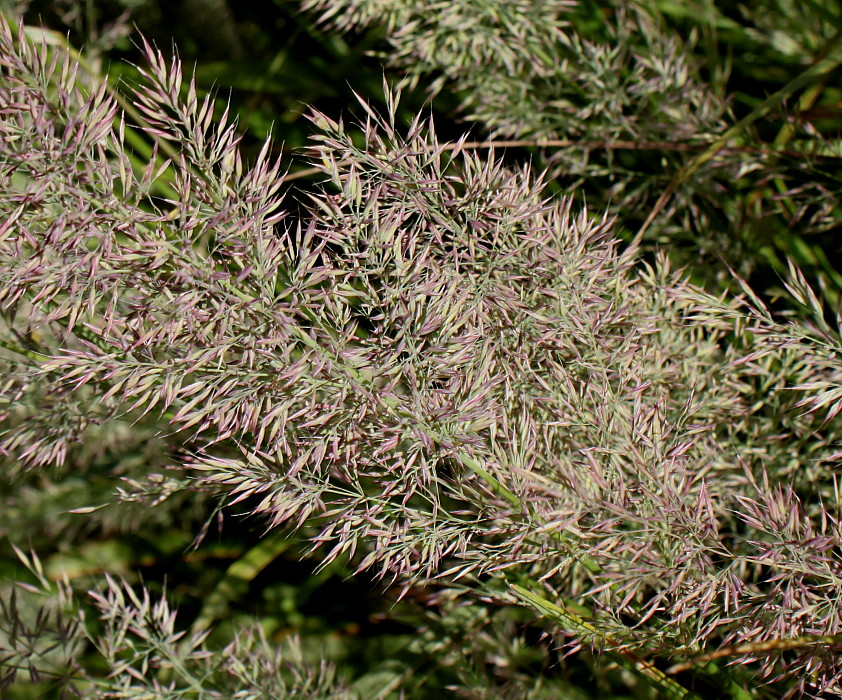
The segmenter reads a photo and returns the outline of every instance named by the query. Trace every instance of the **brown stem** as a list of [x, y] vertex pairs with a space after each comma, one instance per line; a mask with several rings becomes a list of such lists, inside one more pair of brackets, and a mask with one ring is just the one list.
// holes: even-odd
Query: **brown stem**
[[[494, 140], [457, 142], [440, 145], [443, 151], [503, 148], [563, 148], [576, 147], [595, 150], [657, 150], [682, 152], [703, 150], [711, 144], [704, 143], [629, 141], [582, 141], [566, 139], [562, 140]], [[733, 152], [762, 153], [786, 156], [796, 158], [803, 158], [805, 153], [768, 148], [741, 146], [720, 147], [719, 152]], [[324, 170], [319, 167], [311, 167], [287, 175], [285, 181], [298, 179], [318, 174]], [[337, 163], [341, 165], [350, 165], [349, 159]]]

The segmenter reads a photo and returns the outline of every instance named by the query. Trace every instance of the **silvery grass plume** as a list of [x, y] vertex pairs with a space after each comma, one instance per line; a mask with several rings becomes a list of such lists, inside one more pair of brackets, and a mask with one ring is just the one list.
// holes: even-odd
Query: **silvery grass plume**
[[[360, 700], [360, 696], [338, 678], [334, 667], [328, 663], [313, 664], [305, 661], [299, 640], [292, 638], [271, 644], [258, 624], [239, 631], [225, 648], [210, 650], [206, 633], [188, 635], [176, 625], [176, 613], [164, 597], [154, 598], [145, 590], [138, 591], [107, 576], [103, 586], [90, 592], [90, 605], [82, 606], [67, 580], [50, 581], [38, 557], [16, 552], [32, 573], [36, 584], [0, 597], [0, 690], [13, 692], [16, 671], [25, 672], [33, 682], [59, 681], [60, 698], [87, 697], [105, 700], [120, 698], [167, 700], [196, 696], [212, 700], [275, 700], [279, 698], [318, 700]], [[88, 647], [95, 649], [108, 673], [87, 677], [79, 660]]]
[[[632, 7], [599, 9], [595, 5], [571, 0], [514, 1], [484, 0], [437, 4], [435, 12], [419, 0], [302, 0], [302, 9], [315, 12], [319, 21], [344, 32], [374, 26], [385, 26], [390, 49], [383, 55], [416, 85], [433, 76], [427, 90], [435, 95], [451, 81], [459, 91], [467, 117], [484, 125], [495, 137], [551, 139], [574, 137], [583, 140], [620, 141], [631, 138], [637, 141], [685, 140], [708, 135], [724, 125], [726, 106], [699, 79], [697, 69], [677, 34], [670, 36], [657, 9], [645, 1]], [[578, 22], [588, 20], [592, 40], [587, 39]]]
[[[435, 12], [418, 0], [304, 0], [301, 6], [329, 27], [346, 32], [373, 27], [385, 29], [387, 43], [381, 56], [413, 86], [422, 84], [433, 97], [448, 87], [458, 95], [463, 116], [494, 138], [548, 144], [543, 154], [552, 172], [574, 192], [599, 180], [610, 193], [605, 202], [624, 218], [646, 214], [695, 145], [709, 143], [728, 126], [729, 106], [724, 94], [703, 80], [692, 50], [699, 38], [688, 39], [671, 30], [656, 3], [642, 2], [624, 6], [567, 0], [498, 0], [438, 4]], [[717, 190], [721, 207], [722, 186], [716, 181], [732, 178], [749, 157], [744, 152], [697, 174], [667, 209], [680, 220], [659, 234], [673, 242], [688, 235], [688, 218], [707, 229], [711, 222], [706, 200]], [[612, 148], [648, 148], [653, 152], [644, 169]], [[696, 245], [709, 246], [700, 235]]]
[[[403, 131], [395, 122], [399, 93], [388, 90], [385, 117], [366, 105], [360, 145], [341, 121], [314, 112], [315, 143], [309, 154], [325, 178], [300, 218], [287, 217], [282, 201], [283, 175], [265, 147], [250, 168], [240, 159], [233, 122], [214, 122], [212, 98], [200, 99], [175, 62], [146, 44], [144, 82], [131, 93], [150, 134], [175, 148], [175, 157], [135, 173], [125, 147], [123, 122], [106, 88], [80, 89], [71, 60], [4, 24], [0, 28], [2, 140], [0, 151], [0, 300], [5, 314], [2, 446], [11, 469], [61, 465], [100, 431], [140, 420], [152, 422], [188, 455], [176, 464], [193, 478], [166, 487], [211, 489], [275, 527], [312, 525], [325, 563], [343, 554], [407, 588], [434, 579], [440, 587], [466, 585], [494, 604], [528, 604], [575, 649], [600, 649], [667, 697], [690, 696], [665, 670], [704, 673], [732, 697], [746, 697], [744, 687], [771, 682], [779, 695], [839, 694], [839, 530], [833, 469], [840, 429], [835, 410], [822, 417], [828, 394], [800, 395], [836, 383], [838, 334], [825, 333], [825, 346], [800, 340], [801, 330], [778, 325], [752, 301], [712, 297], [682, 281], [663, 255], [648, 266], [619, 251], [610, 220], [543, 195], [541, 177], [437, 140], [432, 123], [419, 116]], [[93, 599], [120, 635], [153, 608], [148, 599], [113, 584]], [[142, 658], [134, 645], [128, 662], [105, 656], [116, 670]], [[165, 172], [172, 183], [168, 197], [153, 189]], [[155, 683], [140, 665], [132, 683]]]
[[[520, 147], [533, 146], [533, 154], [547, 164], [551, 176], [566, 192], [579, 196], [583, 192], [635, 232], [645, 220], [646, 240], [669, 246], [672, 258], [693, 265], [696, 277], [725, 287], [731, 280], [724, 262], [745, 277], [768, 263], [770, 250], [778, 272], [786, 267], [777, 260], [798, 250], [797, 237], [828, 231], [837, 225], [841, 195], [835, 175], [835, 131], [824, 136], [795, 105], [796, 85], [811, 85], [810, 105], [842, 62], [836, 25], [823, 5], [758, 2], [733, 11], [692, 1], [615, 3], [571, 0], [469, 0], [431, 4], [417, 0], [301, 0], [302, 9], [329, 28], [352, 34], [370, 29], [385, 34], [379, 56], [411, 85], [423, 85], [432, 97], [447, 89], [457, 95], [462, 115], [492, 137]], [[763, 59], [770, 55], [795, 74], [805, 71], [765, 101], [741, 95], [728, 83], [734, 62], [726, 54], [752, 51], [756, 80], [765, 80]], [[803, 264], [816, 265], [834, 281], [833, 295], [840, 280], [819, 251], [820, 265], [805, 255]], [[772, 182], [777, 190], [762, 201], [744, 198], [747, 192], [759, 193]], [[768, 143], [756, 133], [761, 130], [780, 133]]]

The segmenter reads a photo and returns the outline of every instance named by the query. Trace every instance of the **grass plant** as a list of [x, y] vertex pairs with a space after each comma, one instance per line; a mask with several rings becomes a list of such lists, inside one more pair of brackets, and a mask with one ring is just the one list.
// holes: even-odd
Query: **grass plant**
[[[783, 40], [778, 16], [732, 19], [729, 8], [680, 2], [593, 7], [588, 3], [475, 1], [443, 4], [436, 13], [416, 2], [322, 1], [303, 4], [342, 31], [382, 24], [389, 59], [411, 75], [399, 86], [383, 80], [381, 110], [359, 95], [356, 121], [311, 109], [311, 144], [302, 155], [313, 183], [294, 185], [269, 137], [251, 159], [243, 156], [236, 117], [186, 74], [182, 62], [141, 39], [134, 84], [115, 87], [59, 35], [0, 15], [0, 453], [3, 457], [1, 531], [9, 536], [16, 564], [0, 595], [0, 688], [9, 698], [86, 696], [95, 698], [652, 697], [836, 697], [842, 695], [838, 463], [842, 424], [838, 273], [813, 236], [839, 226], [831, 124], [804, 116], [834, 97], [839, 35], [813, 19], [835, 12], [809, 3], [795, 13], [807, 27], [796, 46]], [[731, 101], [724, 66], [701, 63], [735, 36], [793, 69], [764, 100]], [[443, 140], [428, 109], [404, 121], [403, 95], [432, 76], [431, 91], [453, 90], [488, 141]], [[348, 621], [341, 633], [307, 610], [307, 595], [335, 580], [359, 581], [389, 601], [364, 621]], [[142, 566], [177, 561], [177, 586], [143, 581]], [[260, 528], [225, 553], [222, 521]], [[498, 136], [532, 148], [537, 167], [501, 153]], [[272, 579], [299, 557], [314, 566], [293, 586]], [[758, 270], [780, 270], [782, 290], [756, 289]], [[246, 592], [260, 580], [266, 603], [237, 614]], [[748, 22], [769, 22], [771, 38], [748, 32]], [[789, 122], [778, 112], [797, 94], [798, 111]], [[114, 532], [131, 533], [133, 546], [117, 547]], [[56, 550], [55, 537], [86, 544]]]

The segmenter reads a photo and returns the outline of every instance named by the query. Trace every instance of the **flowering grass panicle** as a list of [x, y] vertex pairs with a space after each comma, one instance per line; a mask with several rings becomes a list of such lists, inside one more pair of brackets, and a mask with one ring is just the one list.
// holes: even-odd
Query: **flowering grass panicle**
[[[611, 214], [646, 241], [669, 247], [672, 259], [691, 266], [695, 279], [722, 287], [730, 284], [729, 266], [746, 278], [771, 265], [778, 274], [785, 273], [787, 255], [827, 280], [826, 294], [836, 302], [842, 280], [824, 251], [835, 244], [821, 235], [838, 225], [840, 194], [836, 169], [838, 122], [811, 117], [809, 109], [820, 102], [842, 60], [835, 15], [818, 4], [760, 2], [734, 9], [684, 0], [666, 5], [648, 0], [627, 4], [550, 0], [523, 2], [504, 0], [430, 4], [411, 0], [304, 0], [301, 7], [324, 26], [347, 33], [368, 31], [386, 34], [379, 56], [414, 85], [424, 85], [432, 97], [449, 90], [459, 99], [461, 115], [486, 133], [519, 148], [529, 147], [531, 156], [547, 168], [555, 187]], [[769, 82], [774, 72], [791, 79]]]
[[[387, 88], [385, 116], [361, 100], [360, 139], [341, 121], [315, 111], [311, 159], [324, 178], [296, 217], [283, 208], [284, 176], [267, 143], [250, 167], [240, 157], [234, 123], [183, 77], [181, 64], [144, 43], [143, 82], [130, 93], [148, 135], [161, 144], [148, 163], [133, 162], [126, 145], [127, 125], [107, 87], [78, 84], [70, 58], [3, 22], [0, 26], [0, 207], [0, 302], [3, 312], [2, 448], [11, 469], [66, 468], [104, 428], [150, 430], [164, 441], [176, 478], [141, 472], [134, 497], [163, 502], [176, 490], [209, 490], [270, 526], [305, 530], [325, 565], [341, 556], [398, 584], [404, 595], [422, 584], [436, 587], [440, 601], [472, 591], [475, 606], [530, 605], [546, 629], [572, 637], [571, 649], [604, 651], [636, 679], [668, 697], [692, 697], [684, 682], [701, 676], [738, 699], [758, 682], [776, 683], [781, 695], [838, 693], [840, 538], [833, 464], [838, 458], [838, 332], [828, 325], [804, 278], [793, 271], [790, 293], [815, 311], [815, 326], [777, 322], [747, 287], [740, 298], [711, 295], [689, 284], [661, 254], [648, 263], [620, 250], [613, 220], [549, 195], [540, 175], [437, 139], [432, 121], [419, 116], [405, 129], [397, 123], [399, 92]], [[170, 697], [264, 689], [231, 697], [325, 696], [349, 692], [329, 668], [310, 669], [292, 653], [292, 669], [257, 632], [214, 655], [205, 635], [180, 632], [167, 602], [110, 580], [91, 596], [101, 629], [94, 642], [111, 675], [87, 680], [102, 697]]]

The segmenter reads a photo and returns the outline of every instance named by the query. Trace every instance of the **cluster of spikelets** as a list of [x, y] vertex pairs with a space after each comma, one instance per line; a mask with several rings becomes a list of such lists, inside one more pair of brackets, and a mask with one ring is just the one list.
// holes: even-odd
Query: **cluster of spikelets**
[[[840, 438], [839, 339], [803, 278], [793, 271], [791, 293], [815, 314], [815, 325], [780, 324], [750, 292], [730, 301], [687, 285], [662, 256], [649, 265], [617, 244], [610, 220], [543, 195], [541, 177], [437, 140], [433, 125], [419, 118], [406, 129], [395, 124], [398, 94], [387, 90], [388, 113], [381, 117], [363, 102], [362, 144], [339, 122], [315, 113], [312, 158], [325, 180], [303, 213], [287, 217], [281, 195], [285, 178], [266, 147], [251, 166], [242, 164], [233, 124], [214, 122], [212, 99], [200, 100], [178, 65], [147, 45], [145, 80], [130, 96], [152, 134], [174, 153], [140, 168], [130, 160], [119, 108], [105, 88], [76, 84], [72, 59], [5, 23], [0, 26], [0, 307], [2, 311], [2, 448], [8, 469], [64, 468], [92, 441], [124, 434], [126, 425], [154, 426], [178, 455], [166, 477], [138, 475], [134, 497], [161, 501], [177, 490], [209, 491], [264, 517], [272, 527], [313, 525], [324, 562], [349, 552], [360, 569], [371, 569], [407, 588], [423, 582], [474, 590], [477, 605], [527, 605], [571, 647], [598, 649], [667, 697], [689, 697], [683, 682], [701, 674], [734, 698], [767, 681], [783, 693], [841, 694], [839, 658], [842, 568], [835, 473]], [[167, 606], [114, 582], [93, 595], [105, 629], [93, 641], [114, 674], [87, 682], [98, 697], [175, 697], [183, 690], [216, 697], [342, 696], [349, 693], [327, 670], [297, 671], [255, 633], [220, 654], [210, 653], [202, 635], [183, 639]], [[59, 626], [67, 645], [89, 631], [79, 619]], [[269, 678], [285, 685], [248, 695]], [[64, 594], [64, 614], [81, 613]], [[4, 629], [4, 645], [25, 628]], [[166, 683], [148, 669], [169, 667]]]
[[[549, 175], [568, 191], [585, 191], [589, 202], [635, 230], [643, 219], [651, 225], [646, 237], [669, 246], [670, 259], [694, 266], [694, 275], [720, 285], [729, 278], [721, 260], [745, 277], [768, 262], [769, 249], [777, 250], [776, 269], [785, 270], [784, 256], [796, 254], [798, 237], [815, 236], [838, 226], [842, 190], [838, 187], [835, 156], [824, 163], [810, 154], [838, 153], [833, 130], [826, 136], [790, 111], [798, 89], [811, 83], [798, 76], [736, 123], [740, 102], [755, 106], [755, 97], [736, 96], [728, 81], [733, 62], [725, 54], [740, 52], [752, 66], [752, 78], [766, 85], [766, 56], [782, 57], [792, 71], [814, 70], [815, 84], [798, 104], [811, 106], [842, 62], [835, 21], [825, 8], [796, 2], [755, 2], [738, 9], [683, 0], [668, 5], [650, 0], [627, 3], [598, 3], [575, 0], [468, 0], [434, 5], [416, 0], [302, 0], [302, 5], [331, 28], [347, 32], [385, 31], [385, 49], [379, 57], [413, 86], [422, 85], [433, 96], [446, 87], [460, 98], [459, 112], [491, 136], [540, 145]], [[772, 110], [779, 116], [761, 130], [780, 129], [772, 145], [746, 135], [746, 129]], [[726, 132], [731, 137], [695, 164], [691, 177], [683, 177], [686, 164]], [[773, 182], [776, 196], [748, 203], [740, 198], [748, 191], [761, 192]], [[830, 265], [819, 265], [839, 285], [842, 280]], [[647, 221], [657, 200], [660, 216]], [[801, 264], [816, 264], [806, 255]], [[660, 200], [667, 187], [671, 197]]]

